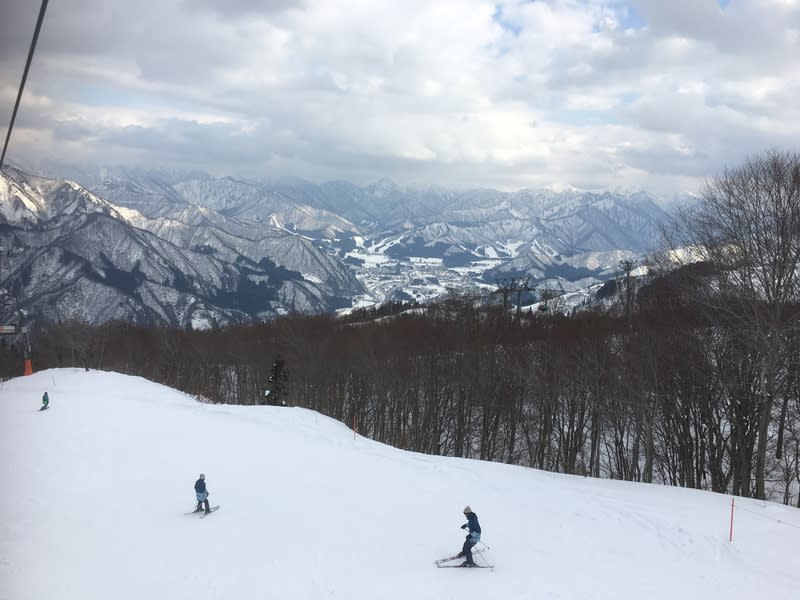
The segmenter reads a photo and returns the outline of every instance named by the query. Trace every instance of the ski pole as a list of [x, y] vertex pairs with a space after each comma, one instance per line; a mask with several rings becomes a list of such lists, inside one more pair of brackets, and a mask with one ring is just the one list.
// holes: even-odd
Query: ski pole
[[488, 550], [492, 549], [481, 540], [479, 540], [479, 543], [483, 544], [487, 550]]

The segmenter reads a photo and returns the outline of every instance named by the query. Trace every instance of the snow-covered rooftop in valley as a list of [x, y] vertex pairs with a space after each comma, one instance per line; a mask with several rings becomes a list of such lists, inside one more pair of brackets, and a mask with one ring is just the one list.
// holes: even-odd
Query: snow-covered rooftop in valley
[[[701, 491], [552, 474], [522, 467], [405, 452], [356, 436], [345, 425], [306, 409], [201, 404], [187, 395], [143, 379], [107, 372], [57, 369], [0, 383], [0, 448], [3, 458], [3, 491], [0, 495], [0, 600], [245, 600], [255, 598], [377, 600], [512, 599], [633, 600], [796, 598], [800, 587], [800, 510], [772, 503], [736, 498], [734, 541], [729, 543], [730, 497]], [[464, 537], [462, 508], [469, 504], [479, 516], [485, 545], [476, 560], [494, 569], [437, 569], [433, 560], [459, 551]], [[194, 481], [205, 472], [211, 503], [222, 507], [207, 518], [183, 514], [195, 508]], [[50, 409], [39, 412], [43, 392], [49, 393]]]

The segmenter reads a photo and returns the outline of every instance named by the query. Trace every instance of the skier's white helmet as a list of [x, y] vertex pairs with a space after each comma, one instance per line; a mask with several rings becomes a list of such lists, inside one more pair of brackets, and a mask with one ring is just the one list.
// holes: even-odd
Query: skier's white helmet
[[200, 473], [199, 476], [200, 479], [205, 479], [205, 475], [204, 473]]
[[467, 514], [473, 512], [470, 506], [468, 505], [463, 509], [464, 514]]

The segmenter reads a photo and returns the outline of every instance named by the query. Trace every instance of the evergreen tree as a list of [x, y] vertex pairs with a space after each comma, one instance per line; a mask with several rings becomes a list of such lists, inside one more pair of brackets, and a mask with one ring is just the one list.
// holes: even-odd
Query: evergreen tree
[[273, 362], [269, 378], [269, 387], [265, 395], [265, 403], [271, 405], [286, 406], [286, 385], [288, 378], [288, 374], [285, 368], [285, 363], [282, 358], [278, 358]]

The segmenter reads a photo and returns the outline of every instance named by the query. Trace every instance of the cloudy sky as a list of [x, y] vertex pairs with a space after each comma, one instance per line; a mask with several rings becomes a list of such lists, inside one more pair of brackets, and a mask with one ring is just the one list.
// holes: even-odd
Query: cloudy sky
[[[258, 177], [297, 176], [315, 181], [345, 179], [363, 184], [387, 176], [400, 183], [509, 189], [569, 184], [585, 189], [642, 188], [663, 194], [696, 189], [705, 179], [766, 149], [800, 150], [800, 0], [436, 0], [52, 0], [49, 6], [8, 153], [12, 160], [32, 166], [50, 161], [82, 166], [125, 165], [205, 169], [213, 174]], [[0, 122], [5, 135], [39, 8], [39, 0], [3, 0], [0, 4]]]

